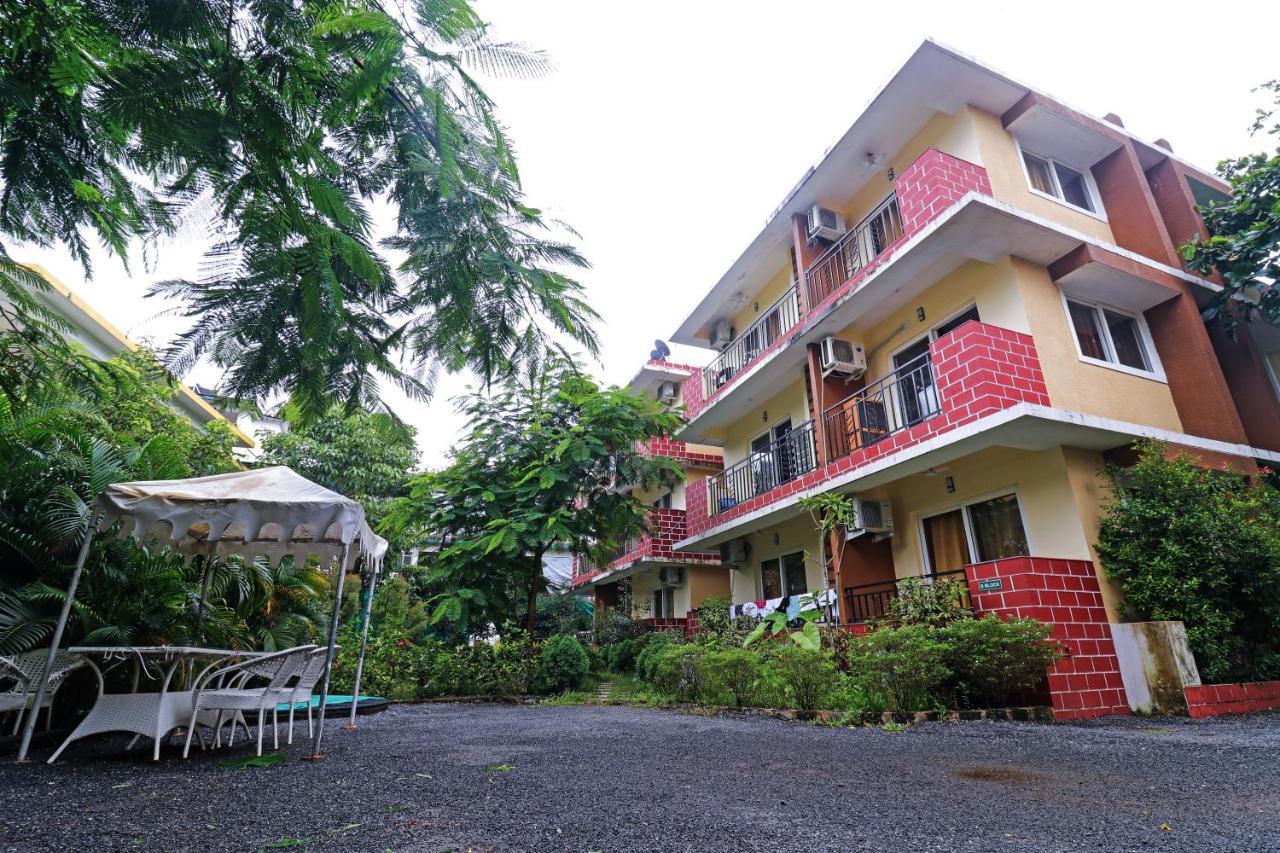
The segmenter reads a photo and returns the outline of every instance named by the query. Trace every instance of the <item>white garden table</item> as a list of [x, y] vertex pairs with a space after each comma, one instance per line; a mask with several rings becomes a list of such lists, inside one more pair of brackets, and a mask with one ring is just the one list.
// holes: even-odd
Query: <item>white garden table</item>
[[[68, 651], [84, 658], [98, 679], [98, 698], [87, 715], [47, 761], [52, 764], [71, 742], [94, 734], [117, 731], [131, 732], [154, 740], [153, 760], [158, 760], [160, 743], [166, 734], [189, 723], [192, 711], [193, 691], [170, 689], [175, 675], [181, 668], [187, 674], [184, 684], [191, 684], [191, 670], [256, 655], [261, 653], [181, 646], [149, 646], [131, 647], [73, 646]], [[132, 691], [127, 693], [106, 693], [105, 672], [125, 663], [133, 664]], [[143, 675], [160, 686], [158, 692], [139, 692]]]

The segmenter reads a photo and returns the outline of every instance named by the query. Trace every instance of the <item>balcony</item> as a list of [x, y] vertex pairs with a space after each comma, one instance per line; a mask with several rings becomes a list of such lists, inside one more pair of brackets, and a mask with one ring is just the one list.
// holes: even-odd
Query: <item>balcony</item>
[[870, 215], [831, 246], [810, 265], [805, 273], [807, 304], [811, 306], [820, 305], [853, 277], [866, 268], [878, 257], [905, 236], [897, 196], [895, 192]]
[[948, 580], [958, 583], [956, 606], [965, 609], [972, 609], [972, 603], [966, 571], [960, 569], [927, 576], [908, 579], [898, 578], [891, 580], [853, 585], [844, 588], [843, 593], [841, 620], [844, 624], [862, 624], [884, 618], [890, 602], [899, 596], [900, 590], [905, 580], [929, 582], [936, 580]]
[[707, 366], [702, 370], [703, 392], [704, 399], [709, 399], [777, 341], [799, 322], [800, 315], [797, 286], [793, 284], [759, 317]]
[[930, 356], [926, 353], [850, 395], [824, 412], [827, 459], [837, 459], [912, 427], [939, 413], [941, 408]]
[[[802, 511], [795, 504], [799, 496], [856, 483], [873, 465], [879, 482], [889, 482], [903, 475], [919, 445], [928, 445], [932, 454], [962, 453], [948, 435], [974, 437], [974, 429], [959, 429], [1021, 404], [1050, 405], [1034, 343], [1027, 334], [971, 321], [932, 342], [929, 352], [865, 387], [823, 412], [825, 441], [816, 455], [813, 422], [807, 422], [780, 440], [707, 480], [705, 489], [692, 484], [686, 491], [688, 547], [703, 548], [735, 536], [735, 523], [748, 516], [753, 524], [774, 523]], [[1062, 444], [1060, 435], [1051, 440]]]
[[609, 562], [603, 566], [591, 566], [583, 557], [575, 558], [574, 587], [606, 577], [612, 581], [623, 570], [646, 565], [720, 565], [719, 552], [675, 552], [673, 545], [686, 536], [686, 514], [685, 510], [656, 508], [649, 510], [647, 518], [648, 531], [624, 541], [609, 556]]
[[[926, 150], [895, 180], [894, 191], [872, 213], [806, 267], [800, 285], [789, 290], [710, 364], [689, 377], [681, 387], [687, 425], [683, 437], [696, 441], [730, 425], [752, 407], [751, 393], [736, 394], [750, 371], [750, 384], [765, 389], [805, 363], [804, 344], [817, 342], [825, 334], [849, 324], [854, 315], [867, 313], [869, 301], [882, 313], [925, 289], [965, 257], [974, 238], [957, 236], [953, 227], [946, 237], [926, 233], [971, 195], [991, 197], [991, 186], [984, 168], [932, 148]], [[723, 306], [699, 308], [698, 322], [708, 323]], [[1066, 241], [1060, 250], [1055, 244], [1045, 262], [1053, 260], [1073, 245]], [[1027, 251], [1024, 238], [1012, 233], [1003, 238]], [[1008, 231], [1006, 224], [984, 222], [982, 226]], [[893, 278], [879, 288], [875, 282]]]
[[767, 493], [816, 469], [818, 464], [813, 421], [806, 421], [766, 447], [752, 453], [745, 459], [708, 478], [707, 489], [711, 515], [719, 514]]

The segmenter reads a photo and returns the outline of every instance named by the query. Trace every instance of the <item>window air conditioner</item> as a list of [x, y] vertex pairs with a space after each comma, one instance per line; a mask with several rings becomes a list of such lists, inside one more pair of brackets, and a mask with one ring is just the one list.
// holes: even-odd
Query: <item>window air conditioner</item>
[[712, 347], [718, 349], [723, 349], [729, 345], [733, 339], [733, 329], [727, 320], [718, 321], [713, 325], [710, 342]]
[[662, 567], [659, 571], [659, 583], [663, 586], [680, 586], [684, 581], [684, 566], [670, 566], [668, 567]]
[[861, 377], [867, 370], [865, 349], [861, 344], [826, 336], [821, 342], [821, 357], [823, 376], [838, 375], [851, 379]]
[[846, 530], [846, 538], [850, 540], [866, 533], [893, 535], [893, 521], [891, 504], [886, 501], [867, 500], [854, 498], [854, 521]]
[[744, 538], [737, 538], [721, 544], [720, 549], [720, 559], [722, 564], [731, 568], [744, 568], [750, 560], [751, 550], [750, 544]]
[[679, 389], [677, 383], [673, 381], [664, 381], [659, 384], [656, 397], [657, 401], [664, 404], [669, 404], [674, 403], [677, 399]]
[[846, 231], [845, 223], [842, 215], [838, 212], [815, 205], [808, 211], [807, 224], [807, 236], [808, 240], [822, 239], [832, 241], [839, 239]]

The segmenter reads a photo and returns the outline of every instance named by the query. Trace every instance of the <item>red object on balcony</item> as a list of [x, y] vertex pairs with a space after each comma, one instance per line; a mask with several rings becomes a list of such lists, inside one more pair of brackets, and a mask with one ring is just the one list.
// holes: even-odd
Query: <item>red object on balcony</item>
[[1047, 390], [1035, 346], [1029, 335], [971, 320], [930, 344], [931, 385], [937, 396], [937, 413], [872, 441], [848, 442], [845, 446], [857, 448], [817, 468], [724, 509], [711, 513], [705, 479], [690, 484], [686, 491], [686, 523], [688, 535], [697, 535], [712, 527], [763, 508], [779, 500], [810, 489], [889, 454], [917, 444], [1020, 403], [1050, 405]]

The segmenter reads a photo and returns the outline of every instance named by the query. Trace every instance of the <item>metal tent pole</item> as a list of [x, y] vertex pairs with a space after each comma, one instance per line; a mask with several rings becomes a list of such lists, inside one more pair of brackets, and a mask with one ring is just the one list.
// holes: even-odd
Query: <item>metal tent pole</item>
[[380, 575], [381, 563], [377, 563], [374, 567], [364, 609], [358, 658], [354, 681], [349, 722], [344, 728], [351, 730], [357, 729], [356, 719], [362, 673], [371, 618], [371, 610], [374, 596]]
[[349, 568], [347, 564], [351, 549], [351, 543], [344, 543], [339, 564], [339, 577], [336, 587], [334, 605], [329, 628], [328, 644], [318, 712], [319, 718], [312, 752], [309, 758], [318, 759], [323, 756], [321, 749], [324, 731], [327, 702], [330, 686], [333, 660], [334, 660], [345, 576]]
[[195, 629], [195, 635], [200, 642], [204, 642], [203, 627], [203, 618], [210, 591], [216, 553], [217, 541], [209, 542], [208, 552], [205, 556], [206, 560], [202, 582], [200, 599], [197, 604], [197, 611]]
[[22, 763], [26, 761], [38, 714], [46, 692], [49, 674], [52, 670], [69, 616], [75, 594], [92, 542], [96, 535], [98, 519], [93, 518], [80, 548], [75, 566], [55, 628], [45, 665], [40, 677], [32, 712], [27, 716], [23, 729], [17, 761]]

